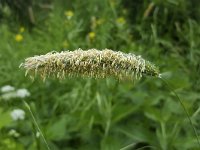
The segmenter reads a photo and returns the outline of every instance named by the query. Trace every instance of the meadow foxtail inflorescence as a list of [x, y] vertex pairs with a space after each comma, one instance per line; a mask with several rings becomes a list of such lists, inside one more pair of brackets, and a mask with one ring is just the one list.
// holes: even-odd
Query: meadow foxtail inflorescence
[[[44, 79], [50, 76], [54, 76], [60, 79], [67, 77], [74, 77], [78, 76], [83, 77], [104, 78], [109, 77], [114, 77], [120, 80], [131, 80], [133, 81], [139, 79], [144, 75], [157, 77], [161, 79], [175, 95], [184, 109], [196, 136], [199, 145], [200, 147], [200, 141], [198, 135], [194, 126], [190, 118], [189, 114], [182, 101], [177, 94], [161, 76], [157, 67], [150, 62], [144, 59], [140, 56], [137, 56], [131, 53], [124, 53], [120, 51], [115, 51], [108, 49], [101, 50], [93, 49], [85, 50], [79, 49], [73, 51], [53, 52], [48, 53], [45, 55], [36, 56], [25, 59], [25, 62], [19, 66], [22, 67], [26, 70], [26, 74], [30, 74], [30, 76], [34, 76], [38, 74]], [[44, 137], [43, 138], [49, 150], [48, 145]], [[38, 130], [42, 133], [39, 128], [35, 120]]]
[[25, 62], [19, 66], [22, 67], [26, 70], [26, 74], [34, 75], [38, 74], [44, 79], [50, 76], [54, 76], [61, 79], [67, 77], [65, 76], [72, 77], [77, 77], [75, 76], [85, 77], [104, 78], [112, 76], [120, 80], [131, 80], [140, 79], [142, 75], [159, 76], [159, 72], [157, 68], [151, 62], [147, 61], [140, 56], [137, 56], [131, 53], [124, 53], [119, 51], [115, 51], [107, 49], [102, 50], [102, 51], [94, 49], [84, 50], [80, 49], [72, 51], [52, 52], [48, 53], [45, 55], [36, 56], [25, 59]]

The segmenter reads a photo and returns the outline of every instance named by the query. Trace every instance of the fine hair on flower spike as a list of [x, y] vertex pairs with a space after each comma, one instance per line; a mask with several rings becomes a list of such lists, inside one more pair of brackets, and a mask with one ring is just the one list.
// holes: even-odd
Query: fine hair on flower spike
[[25, 59], [25, 62], [19, 66], [22, 67], [26, 70], [26, 74], [28, 74], [32, 76], [39, 75], [45, 80], [48, 77], [53, 76], [62, 79], [66, 77], [88, 77], [99, 78], [114, 77], [120, 80], [131, 80], [133, 81], [139, 79], [144, 75], [148, 75], [152, 76], [159, 77], [159, 72], [157, 68], [151, 62], [147, 61], [140, 56], [137, 56], [132, 53], [124, 53], [120, 51], [114, 51], [109, 49], [99, 50], [95, 49], [83, 50], [79, 48], [79, 49], [73, 51], [51, 52], [44, 55], [36, 56]]

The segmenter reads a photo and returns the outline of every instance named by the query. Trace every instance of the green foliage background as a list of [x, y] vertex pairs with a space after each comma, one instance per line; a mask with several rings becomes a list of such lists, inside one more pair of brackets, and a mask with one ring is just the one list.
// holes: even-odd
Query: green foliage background
[[[116, 150], [131, 145], [123, 150], [131, 150], [147, 146], [152, 146], [148, 149], [177, 150], [195, 150], [199, 149], [195, 135], [185, 113], [181, 107], [178, 101], [160, 79], [145, 77], [135, 84], [127, 81], [117, 81], [113, 79], [66, 79], [61, 81], [54, 79], [48, 79], [45, 83], [38, 79], [33, 82], [28, 78], [24, 76], [24, 72], [17, 67], [27, 57], [43, 54], [53, 50], [59, 51], [67, 50], [95, 48], [100, 49], [108, 48], [138, 54], [155, 63], [180, 97], [188, 111], [195, 127], [200, 136], [200, 119], [199, 115], [200, 107], [200, 38], [200, 0], [194, 0], [99, 0], [82, 0], [38, 1], [27, 1], [19, 0], [14, 3], [7, 1], [0, 1], [0, 86], [11, 85], [17, 88], [27, 88], [32, 95], [24, 100], [29, 103], [44, 134], [52, 150]], [[36, 131], [30, 115], [20, 98], [7, 101], [0, 99], [0, 150], [42, 150], [46, 148], [41, 138], [35, 137]], [[27, 113], [24, 121], [12, 121], [9, 114], [13, 108], [21, 108]], [[8, 134], [10, 129], [15, 129], [20, 135], [17, 139]], [[28, 14], [28, 7], [32, 8], [34, 16], [34, 23]], [[18, 33], [24, 38], [20, 41], [15, 39]], [[73, 16], [69, 17], [65, 11], [73, 11]], [[19, 31], [23, 27], [25, 31]]]

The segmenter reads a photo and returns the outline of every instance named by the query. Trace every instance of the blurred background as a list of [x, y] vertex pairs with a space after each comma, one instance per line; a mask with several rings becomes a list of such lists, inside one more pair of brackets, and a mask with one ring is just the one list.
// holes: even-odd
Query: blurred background
[[19, 69], [19, 65], [27, 57], [44, 54], [54, 50], [58, 51], [95, 48], [100, 49], [108, 48], [125, 52], [131, 52], [142, 56], [159, 67], [165, 78], [179, 95], [188, 111], [199, 136], [200, 134], [200, 80], [199, 76], [200, 72], [200, 0], [194, 0], [72, 0], [0, 0], [0, 150], [43, 150], [47, 149], [41, 137], [34, 124], [30, 114], [21, 100], [25, 100], [30, 106], [44, 134], [49, 145], [52, 150], [131, 150], [139, 149], [184, 150], [195, 150], [199, 149], [195, 135], [185, 113], [177, 99], [160, 79], [149, 77], [145, 77], [140, 81], [134, 84], [126, 81], [117, 81], [111, 78], [107, 79], [87, 79], [73, 78], [60, 81], [56, 79], [48, 79], [44, 82], [37, 78], [33, 81], [24, 75], [24, 70]]

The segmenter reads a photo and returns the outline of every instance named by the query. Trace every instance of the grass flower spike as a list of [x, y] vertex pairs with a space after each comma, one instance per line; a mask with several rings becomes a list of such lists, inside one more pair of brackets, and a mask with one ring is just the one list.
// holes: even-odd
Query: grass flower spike
[[94, 49], [90, 49], [85, 51], [81, 49], [72, 51], [54, 52], [48, 53], [45, 55], [36, 56], [25, 59], [25, 62], [19, 66], [25, 68], [27, 74], [34, 75], [38, 74], [44, 79], [50, 76], [54, 76], [61, 79], [67, 77], [65, 76], [72, 77], [77, 77], [75, 76], [85, 77], [104, 78], [112, 76], [120, 80], [132, 80], [141, 79], [142, 75], [159, 76], [159, 72], [157, 68], [153, 64], [148, 61], [144, 60], [141, 56], [137, 56], [131, 53], [127, 54], [119, 51], [115, 51], [107, 49], [102, 50], [102, 51]]

